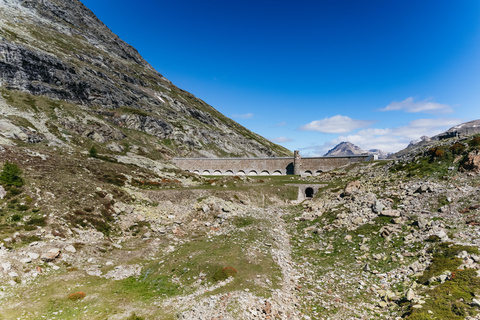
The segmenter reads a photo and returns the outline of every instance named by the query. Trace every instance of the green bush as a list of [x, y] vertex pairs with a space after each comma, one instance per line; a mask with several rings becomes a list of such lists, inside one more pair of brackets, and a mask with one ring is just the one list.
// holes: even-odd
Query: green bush
[[8, 186], [15, 186], [19, 187], [23, 186], [24, 182], [22, 178], [21, 177], [22, 172], [18, 165], [14, 163], [12, 163], [7, 160], [3, 166], [2, 172], [0, 174], [0, 182], [1, 182]]
[[96, 147], [95, 149], [95, 146], [92, 145], [92, 146], [89, 150], [89, 156], [95, 158], [99, 155], [98, 154]]

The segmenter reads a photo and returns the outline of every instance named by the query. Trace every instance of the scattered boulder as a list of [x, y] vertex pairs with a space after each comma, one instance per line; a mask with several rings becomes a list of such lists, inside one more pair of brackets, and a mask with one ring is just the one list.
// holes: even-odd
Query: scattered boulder
[[69, 245], [63, 249], [68, 252], [75, 253], [76, 251], [75, 247], [72, 245]]
[[353, 181], [348, 182], [344, 190], [344, 195], [347, 196], [351, 195], [356, 192], [360, 190], [361, 186], [360, 182], [357, 180]]
[[47, 251], [47, 252], [41, 255], [41, 260], [45, 262], [51, 262], [58, 258], [59, 257], [61, 252], [60, 249], [56, 248], [54, 248]]
[[377, 200], [372, 207], [373, 212], [379, 214], [383, 211], [385, 207], [381, 201]]
[[3, 199], [5, 196], [7, 192], [6, 191], [3, 187], [4, 186], [0, 186], [0, 199]]
[[400, 217], [400, 212], [399, 210], [391, 209], [386, 209], [381, 212], [380, 215], [389, 217], [396, 218]]

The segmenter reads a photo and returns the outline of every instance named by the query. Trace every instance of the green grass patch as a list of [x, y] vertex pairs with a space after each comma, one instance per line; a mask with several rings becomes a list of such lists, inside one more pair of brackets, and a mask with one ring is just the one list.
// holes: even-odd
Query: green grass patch
[[448, 271], [453, 272], [461, 265], [462, 259], [456, 257], [460, 252], [465, 251], [471, 254], [479, 254], [478, 248], [476, 247], [457, 245], [447, 242], [442, 243], [438, 243], [432, 247], [428, 249], [428, 253], [432, 253], [433, 257], [432, 262], [427, 268], [424, 272], [423, 275], [418, 278], [418, 282], [422, 284], [427, 284], [430, 278], [437, 276], [448, 270]]
[[[455, 272], [452, 278], [430, 290], [426, 291], [429, 297], [421, 309], [415, 309], [410, 307], [406, 314], [405, 318], [409, 320], [432, 319], [443, 319], [456, 320], [464, 319], [467, 315], [474, 316], [478, 313], [477, 309], [469, 305], [474, 297], [477, 295], [480, 289], [480, 279], [477, 275], [476, 270], [468, 269]], [[430, 315], [427, 310], [434, 312]]]

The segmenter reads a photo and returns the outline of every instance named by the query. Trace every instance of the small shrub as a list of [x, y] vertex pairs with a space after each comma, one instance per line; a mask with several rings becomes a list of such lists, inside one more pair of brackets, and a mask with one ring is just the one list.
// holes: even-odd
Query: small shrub
[[103, 176], [103, 180], [106, 182], [113, 184], [117, 186], [124, 186], [126, 181], [127, 181], [127, 177], [122, 174], [104, 174]]
[[465, 145], [462, 144], [457, 142], [449, 148], [452, 153], [457, 155], [462, 154], [465, 149]]
[[11, 163], [7, 160], [3, 166], [2, 172], [0, 174], [0, 182], [3, 182], [5, 185], [10, 186], [15, 186], [19, 187], [23, 186], [24, 182], [22, 178], [21, 177], [22, 171], [18, 166], [17, 164], [13, 163]]
[[428, 242], [433, 242], [431, 243], [440, 242], [441, 238], [436, 235], [431, 235], [425, 240]]
[[18, 205], [17, 208], [19, 211], [25, 211], [29, 210], [29, 206], [27, 205]]
[[131, 316], [130, 316], [125, 320], [144, 320], [144, 318], [136, 315], [135, 313], [132, 313]]
[[480, 136], [476, 136], [478, 137], [475, 137], [471, 140], [469, 141], [469, 145], [473, 147], [478, 146], [480, 146]]
[[44, 217], [34, 217], [27, 221], [28, 226], [29, 225], [36, 226], [42, 226], [40, 227], [46, 226], [46, 218]]
[[14, 186], [13, 186], [8, 190], [8, 194], [9, 193], [11, 197], [13, 197], [22, 193], [23, 191], [21, 189], [17, 188]]
[[428, 151], [429, 155], [433, 158], [441, 158], [445, 155], [445, 151], [442, 148], [438, 147], [434, 147]]
[[218, 269], [213, 276], [213, 280], [217, 282], [219, 281], [223, 281], [229, 278], [229, 277], [233, 277], [237, 272], [238, 271], [234, 268], [230, 266], [226, 266], [228, 267]]
[[82, 299], [86, 296], [86, 294], [82, 292], [78, 292], [74, 293], [68, 296], [68, 299], [74, 301], [76, 301]]
[[15, 222], [17, 222], [21, 220], [22, 216], [19, 214], [14, 214], [13, 216], [12, 214], [11, 220]]
[[92, 145], [90, 149], [89, 150], [89, 157], [97, 158], [98, 154], [98, 152], [96, 148], [94, 148], [96, 147]]

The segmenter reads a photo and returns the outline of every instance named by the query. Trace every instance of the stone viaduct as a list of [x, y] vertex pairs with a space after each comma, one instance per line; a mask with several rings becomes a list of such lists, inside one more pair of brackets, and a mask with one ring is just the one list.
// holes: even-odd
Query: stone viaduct
[[301, 157], [298, 151], [294, 151], [294, 157], [247, 158], [174, 158], [175, 165], [186, 171], [203, 175], [269, 175], [288, 175], [292, 174], [304, 176], [315, 176], [323, 172], [332, 170], [336, 168], [354, 163], [363, 162], [373, 159], [371, 155], [366, 154], [350, 156], [322, 157]]

